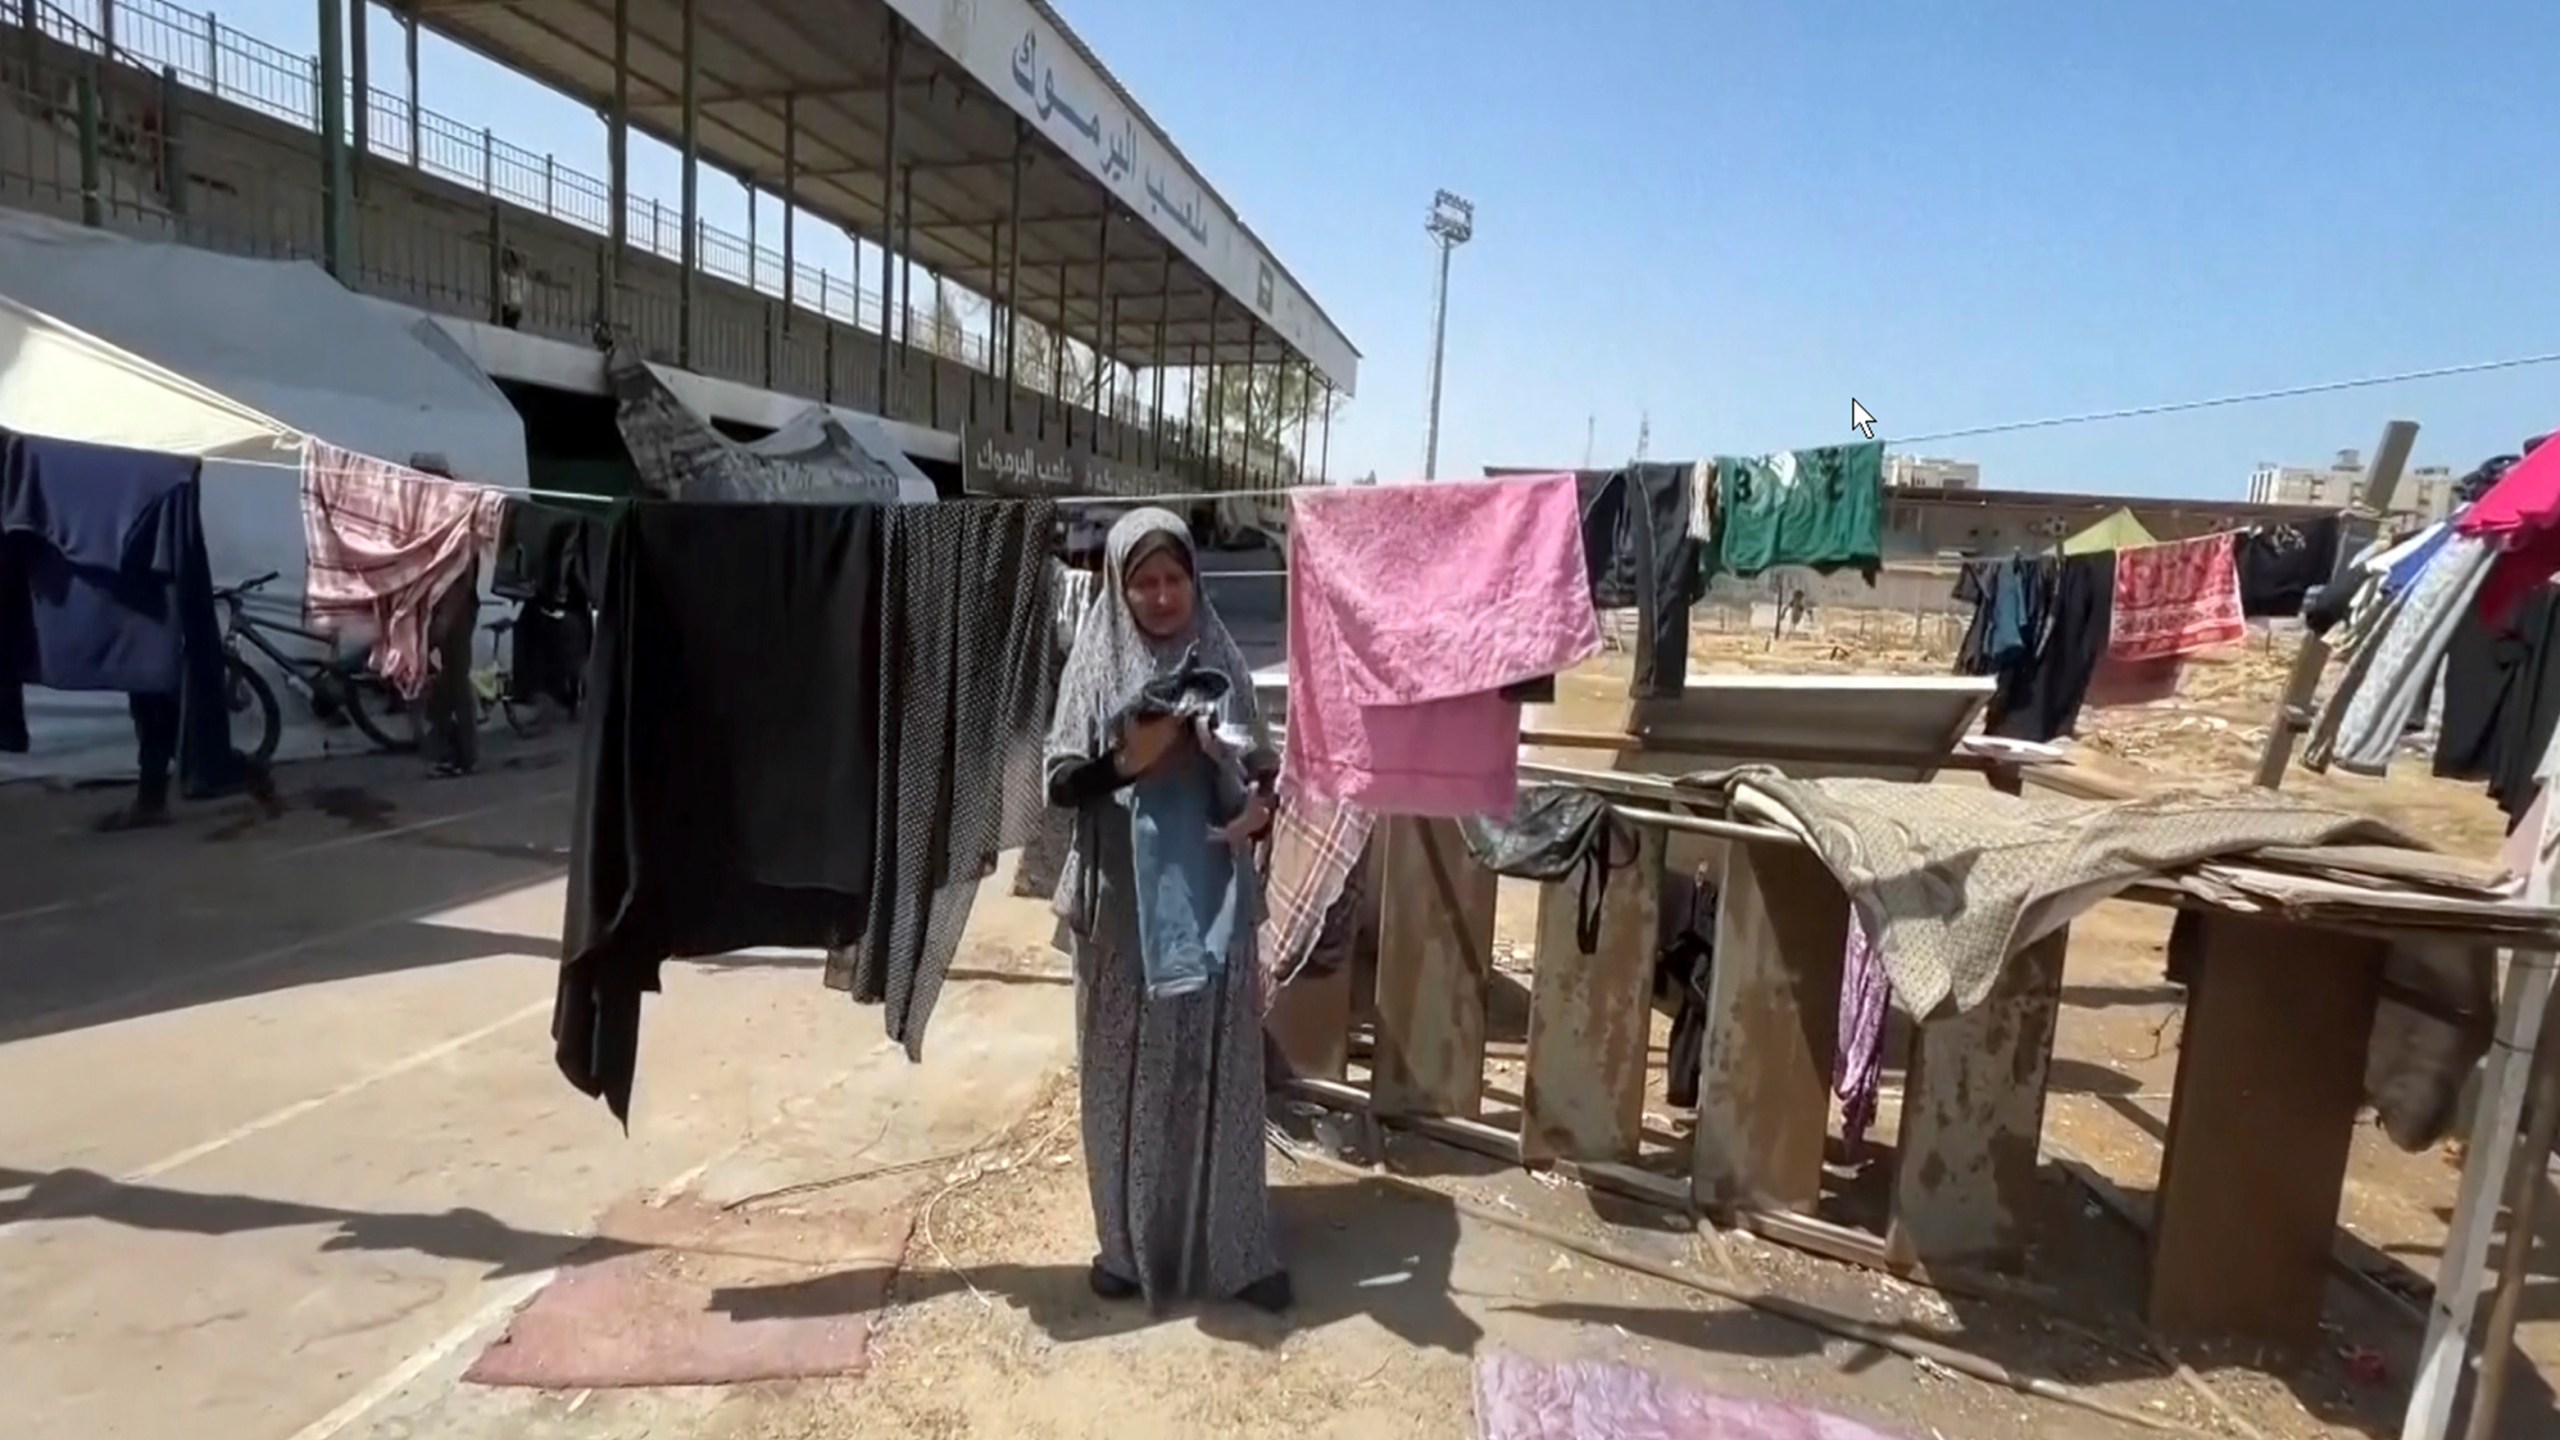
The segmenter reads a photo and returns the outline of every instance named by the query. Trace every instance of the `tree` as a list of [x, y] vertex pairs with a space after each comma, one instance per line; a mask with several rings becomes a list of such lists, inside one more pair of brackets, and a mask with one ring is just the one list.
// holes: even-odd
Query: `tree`
[[1204, 406], [1214, 396], [1219, 427], [1241, 445], [1257, 470], [1296, 475], [1299, 431], [1302, 417], [1311, 434], [1322, 429], [1349, 399], [1343, 393], [1317, 382], [1305, 367], [1292, 363], [1217, 367], [1203, 398]]

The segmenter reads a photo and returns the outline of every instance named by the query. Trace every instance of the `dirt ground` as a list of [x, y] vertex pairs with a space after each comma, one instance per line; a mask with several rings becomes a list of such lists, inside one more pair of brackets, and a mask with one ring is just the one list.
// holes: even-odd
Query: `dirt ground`
[[[985, 887], [925, 1065], [910, 1066], [787, 955], [686, 964], [653, 1010], [635, 1147], [557, 1085], [538, 1035], [566, 809], [549, 791], [504, 799], [497, 776], [422, 819], [406, 808], [345, 839], [317, 800], [286, 832], [162, 908], [198, 915], [261, 875], [260, 905], [311, 908], [309, 919], [243, 919], [242, 954], [317, 927], [337, 891], [384, 911], [451, 906], [387, 939], [374, 931], [251, 989], [247, 959], [207, 961], [152, 907], [0, 908], [28, 980], [66, 1019], [0, 1032], [1, 1072], [56, 1098], [22, 1113], [10, 1160], [121, 1177], [56, 1203], [0, 1168], [0, 1238], [15, 1244], [0, 1290], [26, 1326], [0, 1325], [0, 1411], [20, 1393], [35, 1436], [173, 1432], [192, 1413], [217, 1440], [537, 1440], [1243, 1436], [1457, 1440], [1474, 1434], [1470, 1360], [1484, 1350], [1629, 1361], [1727, 1393], [1812, 1403], [1912, 1440], [2115, 1440], [2168, 1428], [2247, 1438], [2395, 1435], [2420, 1327], [2407, 1297], [2424, 1295], [2457, 1177], [2445, 1153], [2399, 1154], [2371, 1127], [2359, 1136], [2339, 1248], [2361, 1273], [2332, 1285], [2328, 1345], [2303, 1368], [2269, 1371], [2247, 1356], [2190, 1355], [2202, 1383], [2178, 1379], [2134, 1326], [2142, 1243], [2058, 1163], [2079, 1162], [2137, 1199], [2154, 1189], [2178, 1042], [2178, 993], [2162, 982], [2166, 911], [2108, 904], [2075, 927], [2046, 1130], [2052, 1239], [2021, 1280], [2034, 1301], [1951, 1296], [1739, 1235], [1703, 1234], [1665, 1215], [1403, 1136], [1386, 1141], [1388, 1169], [1507, 1216], [1584, 1235], [1663, 1267], [1925, 1337], [2149, 1418], [2138, 1426], [1965, 1377], [1667, 1281], [1594, 1262], [1426, 1197], [1275, 1152], [1272, 1199], [1301, 1302], [1285, 1320], [1215, 1306], [1153, 1319], [1084, 1289], [1091, 1236], [1072, 1090], [1071, 992], [1044, 906]], [[531, 1281], [564, 1258], [583, 1222], [659, 1190], [810, 1217], [910, 1215], [915, 1222], [861, 1378], [697, 1389], [501, 1391], [459, 1381]], [[2242, 782], [2290, 655], [2257, 639], [2192, 666], [2176, 703], [2091, 715], [2080, 763], [2139, 784]], [[1906, 616], [1823, 615], [1818, 633], [1774, 641], [1710, 611], [1696, 633], [1696, 670], [1944, 673], [1955, 627]], [[2383, 781], [2292, 776], [2289, 788], [2382, 813], [2450, 851], [2492, 854], [2504, 825], [2477, 787], [2431, 780], [2416, 759]], [[2547, 1206], [2502, 1437], [2560, 1437], [2560, 1199]], [[1505, 883], [1492, 1038], [1520, 1039], [1535, 892]], [[195, 967], [171, 980], [243, 999], [164, 998], [93, 1015], [109, 964]], [[158, 1046], [199, 1077], [175, 1105], [148, 1074], [105, 1083], [136, 1045]], [[367, 1318], [368, 1297], [390, 1282], [437, 1287], [434, 1307], [392, 1322]], [[190, 1348], [134, 1349], [172, 1324], [159, 1301], [174, 1289]], [[1689, 1121], [1654, 1095], [1647, 1126], [1678, 1146]], [[1487, 1088], [1497, 1106], [1521, 1084], [1497, 1045]], [[479, 867], [425, 885], [424, 858]], [[1877, 1134], [1892, 1134], [1896, 1075]], [[491, 902], [452, 897], [526, 884]], [[65, 1364], [97, 1382], [65, 1391]]]
[[[1159, 1322], [1093, 1301], [1081, 1284], [1091, 1239], [1069, 1089], [1059, 1083], [990, 1150], [905, 1191], [926, 1218], [881, 1328], [875, 1370], [858, 1381], [744, 1388], [683, 1410], [682, 1432], [718, 1440], [826, 1440], [862, 1436], [1138, 1437], [1225, 1435], [1455, 1439], [1473, 1434], [1469, 1356], [1490, 1346], [1561, 1358], [1621, 1358], [1733, 1394], [1799, 1399], [1920, 1440], [2135, 1435], [2144, 1429], [1965, 1378], [1662, 1281], [1599, 1265], [1430, 1201], [1275, 1154], [1274, 1197], [1303, 1300], [1286, 1322], [1212, 1308]], [[2445, 1154], [2402, 1155], [2370, 1128], [2360, 1138], [2346, 1205], [2347, 1250], [2375, 1280], [2334, 1286], [2328, 1347], [2303, 1369], [2270, 1374], [2246, 1357], [2192, 1356], [2203, 1387], [2176, 1378], [2127, 1318], [2139, 1301], [2140, 1238], [2056, 1168], [2049, 1188], [2064, 1233], [2027, 1279], [2064, 1298], [2035, 1305], [1956, 1298], [1733, 1234], [1709, 1239], [1643, 1209], [1402, 1136], [1387, 1140], [1389, 1168], [1506, 1212], [1603, 1239], [1662, 1265], [1774, 1292], [1947, 1343], [2194, 1433], [2280, 1437], [2395, 1434], [2419, 1325], [2403, 1296], [2423, 1294], [2457, 1176]], [[2050, 1157], [2078, 1161], [2138, 1197], [2154, 1187], [2177, 1043], [2178, 997], [2161, 979], [2167, 911], [2109, 904], [2075, 930], [2047, 1135]], [[2146, 784], [2244, 782], [2290, 653], [2262, 639], [2194, 665], [2176, 703], [2092, 715], [2081, 758], [2112, 777]], [[1696, 669], [1943, 673], [1954, 630], [1900, 617], [1830, 617], [1823, 633], [1777, 641], [1701, 623]], [[2294, 789], [2383, 814], [2450, 851], [2493, 854], [2504, 826], [2476, 787], [2433, 780], [2414, 762], [2385, 782], [2295, 776]], [[2560, 1241], [2544, 1237], [2523, 1343], [2539, 1368], [2517, 1376], [2501, 1435], [2555, 1436], [2549, 1377], [2560, 1369]], [[600, 1394], [551, 1398], [553, 1419], [575, 1403], [601, 1434], [667, 1421], [663, 1397]], [[1498, 965], [1525, 985], [1535, 894], [1505, 883]], [[1005, 962], [1061, 979], [1060, 957], [1031, 947]], [[1518, 1093], [1517, 1062], [1494, 1058], [1489, 1094]], [[1685, 1135], [1686, 1120], [1655, 1096], [1651, 1125]], [[1892, 1075], [1878, 1134], [1892, 1133]]]

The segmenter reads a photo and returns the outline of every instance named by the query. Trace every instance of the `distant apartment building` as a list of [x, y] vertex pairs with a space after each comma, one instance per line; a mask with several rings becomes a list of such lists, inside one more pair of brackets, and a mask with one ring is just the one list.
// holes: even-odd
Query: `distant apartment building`
[[1981, 484], [1980, 467], [1976, 462], [1941, 458], [1894, 454], [1886, 456], [1884, 480], [1889, 487], [1927, 487], [1952, 490], [1978, 490]]
[[[2353, 504], [2366, 468], [2359, 450], [2341, 450], [2327, 467], [2294, 466], [2263, 463], [2252, 470], [2248, 497], [2252, 503], [2347, 508]], [[2386, 509], [2389, 515], [2427, 524], [2445, 517], [2453, 507], [2456, 476], [2448, 466], [2415, 466], [2404, 471]]]

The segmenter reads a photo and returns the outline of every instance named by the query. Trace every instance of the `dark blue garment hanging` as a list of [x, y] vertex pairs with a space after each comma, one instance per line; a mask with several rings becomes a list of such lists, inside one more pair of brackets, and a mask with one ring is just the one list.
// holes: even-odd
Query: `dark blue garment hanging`
[[182, 716], [177, 765], [182, 793], [193, 799], [228, 793], [242, 786], [249, 768], [231, 747], [220, 636], [202, 530], [198, 459], [0, 431], [0, 748], [27, 749], [21, 686], [180, 697]]

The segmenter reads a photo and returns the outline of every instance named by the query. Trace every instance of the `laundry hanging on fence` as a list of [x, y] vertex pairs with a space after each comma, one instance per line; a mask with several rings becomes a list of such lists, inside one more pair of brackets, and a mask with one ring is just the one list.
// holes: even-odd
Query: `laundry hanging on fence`
[[2299, 616], [2310, 591], [2330, 583], [2344, 526], [2341, 517], [2330, 515], [2302, 521], [2261, 525], [2242, 532], [2237, 542], [2236, 563], [2240, 604], [2245, 616], [2254, 618], [2289, 618]]
[[1871, 583], [1881, 567], [1884, 512], [1881, 441], [1745, 458], [1716, 458], [1717, 491], [1712, 539], [1707, 543], [1704, 563], [1710, 576], [1729, 573], [1745, 579], [1782, 566], [1800, 566], [1827, 574], [1842, 568], [1855, 569]]
[[[33, 684], [64, 691], [121, 692], [131, 697], [138, 729], [150, 724], [157, 742], [173, 740], [181, 794], [203, 799], [238, 788], [248, 769], [231, 747], [221, 645], [200, 511], [199, 463], [197, 459], [0, 431], [0, 751], [22, 753], [31, 747], [21, 686]], [[161, 714], [175, 710], [176, 734], [168, 737]]]
[[1986, 733], [2008, 739], [2048, 742], [2073, 733], [2095, 677], [2108, 652], [2117, 559], [2115, 552], [2104, 551], [2023, 561], [2019, 584], [2028, 587], [2032, 631], [2016, 662], [1995, 672], [1999, 682], [1986, 721]]
[[573, 714], [582, 699], [585, 669], [593, 646], [595, 610], [601, 586], [611, 518], [606, 513], [575, 510], [510, 498], [504, 506], [490, 588], [497, 596], [520, 603], [510, 635], [509, 683], [518, 696], [546, 698]]
[[884, 670], [881, 570], [887, 507], [635, 503], [612, 526], [580, 756], [561, 970], [553, 1027], [558, 1064], [572, 1083], [628, 1122], [643, 993], [657, 991], [663, 960], [768, 945], [818, 947], [862, 934], [873, 898]]
[[887, 1034], [920, 1059], [924, 1032], [960, 943], [979, 884], [992, 873], [1000, 853], [1029, 843], [1046, 809], [1042, 754], [1057, 691], [1052, 663], [1056, 611], [1048, 567], [1056, 507], [1044, 501], [960, 501], [896, 507], [886, 522], [875, 677], [878, 792], [867, 920], [859, 935], [829, 946], [824, 981], [861, 1002], [882, 1004]]
[[2162, 660], [2235, 643], [2246, 635], [2235, 554], [2236, 537], [2229, 531], [2207, 536], [2117, 551], [2108, 646], [2109, 656], [2124, 661]]
[[1562, 475], [1451, 484], [1302, 490], [1293, 498], [1287, 641], [1291, 664], [1286, 786], [1379, 812], [1441, 816], [1508, 815], [1516, 798], [1519, 706], [1499, 695], [1500, 688], [1568, 668], [1599, 650], [1573, 476]]
[[2507, 817], [2511, 832], [2543, 788], [2536, 771], [2560, 720], [2560, 588], [2546, 585], [2529, 594], [2505, 626], [2492, 626], [2475, 608], [2459, 622], [2445, 658], [2442, 707], [2433, 770], [2437, 777], [2487, 782], [2487, 793]]
[[2560, 447], [2543, 443], [2544, 438], [2527, 444], [2523, 458], [2503, 471], [2454, 524], [2459, 535], [2487, 543], [2498, 553], [2480, 589], [2479, 603], [2488, 622], [2504, 625], [2529, 592], [2560, 572]]
[[314, 629], [333, 636], [352, 626], [365, 630], [373, 641], [373, 665], [398, 694], [414, 699], [424, 691], [433, 669], [427, 632], [428, 616], [447, 588], [461, 578], [477, 556], [496, 547], [505, 498], [499, 492], [432, 475], [311, 439], [303, 442], [302, 507], [308, 563], [305, 585], [305, 614]]
[[2496, 555], [2483, 539], [2458, 534], [2437, 552], [2408, 590], [2384, 602], [2375, 618], [2350, 638], [2343, 669], [2315, 716], [2304, 750], [2304, 765], [2318, 773], [2335, 765], [2359, 774], [2384, 775], [2412, 716], [2433, 689], [2439, 667], [2461, 622], [2477, 600]]
[[1638, 619], [1630, 694], [1637, 698], [1676, 698], [1686, 687], [1690, 611], [1705, 593], [1700, 538], [1692, 531], [1697, 465], [1648, 463], [1609, 472], [1587, 472], [1575, 476], [1581, 510], [1581, 532], [1592, 603], [1600, 609], [1633, 609]]

